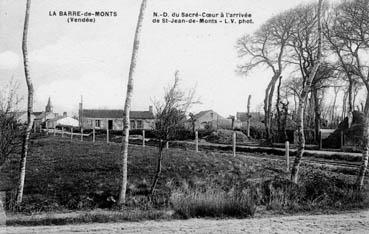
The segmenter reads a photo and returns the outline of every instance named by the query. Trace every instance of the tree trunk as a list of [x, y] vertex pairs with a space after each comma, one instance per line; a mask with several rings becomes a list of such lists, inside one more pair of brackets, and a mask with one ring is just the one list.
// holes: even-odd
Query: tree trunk
[[276, 106], [277, 116], [276, 120], [277, 122], [277, 126], [278, 134], [277, 132], [278, 141], [280, 141], [281, 131], [281, 119], [280, 102], [281, 102], [280, 99], [280, 92], [282, 76], [280, 76], [278, 85], [277, 90], [277, 95]]
[[321, 47], [322, 43], [321, 36], [321, 17], [322, 1], [324, 0], [319, 0], [318, 9], [318, 22], [317, 20], [318, 28], [318, 44], [317, 59], [311, 71], [311, 72], [307, 78], [306, 82], [300, 96], [299, 101], [298, 111], [297, 118], [297, 129], [298, 133], [297, 146], [297, 151], [294, 162], [293, 167], [291, 171], [291, 179], [294, 183], [298, 183], [298, 175], [299, 169], [304, 152], [305, 147], [304, 126], [303, 122], [304, 116], [304, 111], [306, 99], [309, 91], [311, 87], [311, 83], [313, 80], [321, 64]]
[[298, 146], [293, 166], [291, 172], [291, 180], [295, 183], [297, 183], [298, 179], [298, 174], [305, 147], [304, 125], [304, 117], [305, 97], [302, 97], [299, 101], [299, 103], [297, 113], [297, 122], [296, 120], [297, 128], [297, 137], [296, 141]]
[[287, 126], [288, 112], [288, 106], [289, 104], [287, 100], [287, 103], [282, 103], [282, 107], [284, 115], [284, 117], [282, 125], [283, 140], [284, 142], [288, 140], [287, 132], [286, 130]]
[[341, 117], [343, 121], [344, 120], [346, 116], [347, 110], [347, 102], [348, 92], [344, 92], [342, 107], [342, 113]]
[[267, 142], [269, 141], [270, 137], [270, 127], [268, 121], [268, 116], [270, 115], [268, 107], [268, 102], [270, 89], [272, 84], [272, 81], [270, 81], [268, 85], [266, 91], [265, 89], [264, 106], [264, 123], [265, 127], [266, 137]]
[[276, 79], [273, 80], [273, 84], [272, 85], [269, 93], [268, 104], [269, 115], [268, 116], [268, 122], [270, 134], [269, 139], [270, 139], [269, 142], [272, 143], [272, 125], [272, 111], [273, 99], [275, 87], [277, 82], [279, 78], [279, 74], [280, 74], [279, 72], [277, 77], [276, 75]]
[[124, 108], [124, 127], [123, 131], [124, 135], [121, 150], [122, 159], [123, 163], [122, 168], [122, 179], [119, 197], [118, 201], [118, 205], [123, 205], [126, 200], [127, 176], [128, 147], [129, 141], [130, 117], [131, 101], [133, 90], [133, 76], [135, 71], [136, 65], [137, 56], [139, 47], [139, 42], [141, 29], [144, 16], [144, 11], [146, 7], [146, 0], [142, 0], [137, 24], [135, 34], [132, 53], [127, 88], [126, 98]]
[[315, 136], [314, 140], [316, 144], [319, 144], [319, 136], [321, 125], [321, 112], [319, 100], [318, 94], [318, 90], [314, 88], [313, 92], [314, 104], [314, 113], [315, 111], [314, 117], [315, 115], [314, 124]]
[[353, 117], [353, 94], [352, 96], [353, 92], [353, 81], [350, 74], [349, 76], [348, 74], [349, 78], [349, 82], [348, 95], [348, 100], [349, 106], [348, 106], [349, 108], [347, 116], [348, 116], [348, 128], [350, 128], [352, 123]]
[[297, 96], [294, 92], [293, 94], [294, 104], [294, 110], [292, 118], [294, 120], [298, 119], [296, 118], [297, 112], [298, 107]]
[[165, 143], [161, 141], [160, 144], [159, 149], [159, 153], [157, 163], [157, 168], [155, 176], [150, 190], [150, 194], [151, 196], [153, 195], [157, 185], [162, 169], [162, 165], [163, 151], [164, 146], [166, 143], [165, 141]]
[[361, 190], [362, 189], [364, 184], [365, 174], [367, 170], [369, 154], [369, 95], [367, 95], [367, 97], [364, 109], [364, 117], [363, 136], [363, 144], [362, 163], [360, 167], [356, 183], [356, 184], [359, 190]]
[[264, 119], [264, 123], [266, 130], [266, 140], [269, 145], [272, 141], [271, 136], [272, 138], [271, 129], [271, 121], [272, 117], [271, 114], [272, 100], [274, 92], [274, 90], [276, 82], [280, 75], [280, 73], [276, 73], [272, 78], [272, 79], [269, 83], [267, 88], [265, 92], [264, 105], [264, 110], [265, 114]]
[[338, 93], [339, 92], [335, 90], [334, 93], [335, 93], [333, 101], [332, 109], [331, 118], [331, 122], [334, 123], [335, 121], [335, 110], [336, 102]]
[[18, 206], [22, 202], [24, 186], [25, 177], [26, 169], [26, 161], [28, 153], [29, 144], [29, 140], [32, 129], [33, 123], [31, 116], [33, 112], [33, 86], [29, 71], [28, 50], [27, 42], [28, 34], [29, 18], [30, 12], [31, 0], [27, 0], [25, 18], [23, 31], [22, 50], [24, 63], [24, 67], [25, 77], [27, 85], [28, 90], [27, 107], [27, 126], [22, 145], [19, 174], [19, 180], [18, 184], [16, 202]]

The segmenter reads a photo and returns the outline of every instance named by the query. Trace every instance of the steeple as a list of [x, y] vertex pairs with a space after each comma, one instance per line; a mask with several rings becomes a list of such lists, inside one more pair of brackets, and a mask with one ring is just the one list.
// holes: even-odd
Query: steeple
[[53, 111], [53, 108], [50, 97], [48, 98], [48, 102], [45, 108], [45, 112], [50, 113], [54, 112]]

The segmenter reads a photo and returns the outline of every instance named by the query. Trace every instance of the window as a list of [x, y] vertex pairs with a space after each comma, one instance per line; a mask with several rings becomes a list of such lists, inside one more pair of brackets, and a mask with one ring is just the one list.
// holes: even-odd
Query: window
[[111, 130], [113, 129], [113, 120], [108, 120], [108, 129]]
[[134, 120], [131, 120], [130, 123], [130, 128], [132, 129], [136, 129], [136, 125]]
[[143, 127], [143, 121], [141, 120], [137, 120], [137, 127], [138, 129], [142, 129]]
[[100, 128], [101, 126], [101, 120], [95, 120], [95, 127], [96, 127]]

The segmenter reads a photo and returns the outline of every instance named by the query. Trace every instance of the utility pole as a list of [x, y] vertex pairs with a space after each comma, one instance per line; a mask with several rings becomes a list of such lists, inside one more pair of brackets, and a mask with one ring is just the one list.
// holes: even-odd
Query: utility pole
[[247, 137], [250, 137], [250, 118], [251, 120], [250, 111], [250, 107], [251, 95], [248, 96], [247, 109]]

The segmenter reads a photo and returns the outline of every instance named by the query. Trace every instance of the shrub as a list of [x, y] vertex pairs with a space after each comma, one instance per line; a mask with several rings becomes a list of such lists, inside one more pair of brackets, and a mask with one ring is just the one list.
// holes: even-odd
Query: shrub
[[355, 204], [359, 204], [365, 202], [365, 191], [360, 192], [355, 189], [355, 185], [347, 181], [320, 173], [311, 173], [302, 181], [302, 185], [305, 189], [304, 198], [307, 204], [310, 208], [319, 207], [319, 208], [326, 207], [338, 207], [340, 208], [354, 205]]
[[198, 129], [198, 134], [199, 138], [205, 138], [210, 135], [213, 131], [212, 129], [200, 129], [199, 131]]
[[261, 185], [261, 204], [265, 205], [267, 209], [272, 210], [281, 210], [285, 209], [294, 210], [299, 208], [299, 203], [301, 202], [303, 194], [303, 188], [295, 184], [289, 180], [284, 178], [276, 177], [273, 179], [264, 181]]
[[[260, 124], [256, 124], [254, 126], [253, 123], [250, 127], [250, 134], [251, 138], [258, 139], [262, 139], [264, 138], [266, 134], [265, 132], [265, 128], [264, 126]], [[246, 132], [247, 131], [243, 132], [246, 133]]]
[[[206, 139], [208, 142], [224, 144], [231, 144], [233, 140], [233, 131], [231, 130], [219, 129], [219, 130], [212, 132], [208, 137], [207, 135]], [[242, 132], [240, 131], [236, 131], [236, 141], [239, 143], [245, 143], [249, 142], [249, 140], [247, 136]]]
[[255, 202], [250, 195], [248, 190], [235, 190], [233, 189], [228, 192], [218, 189], [208, 188], [204, 191], [196, 188], [191, 188], [187, 190], [181, 189], [173, 191], [170, 200], [173, 208], [177, 215], [183, 218], [200, 217], [249, 217], [254, 215], [256, 208]]
[[280, 211], [284, 210], [285, 211], [289, 210], [294, 211], [320, 209], [328, 209], [337, 208], [344, 209], [356, 207], [361, 207], [366, 204], [368, 204], [368, 199], [366, 199], [365, 190], [360, 192], [356, 190], [354, 185], [347, 181], [330, 176], [320, 172], [314, 172], [303, 176], [299, 185], [293, 183], [287, 179], [278, 177], [265, 181], [259, 184], [259, 193], [260, 203], [270, 210]]

